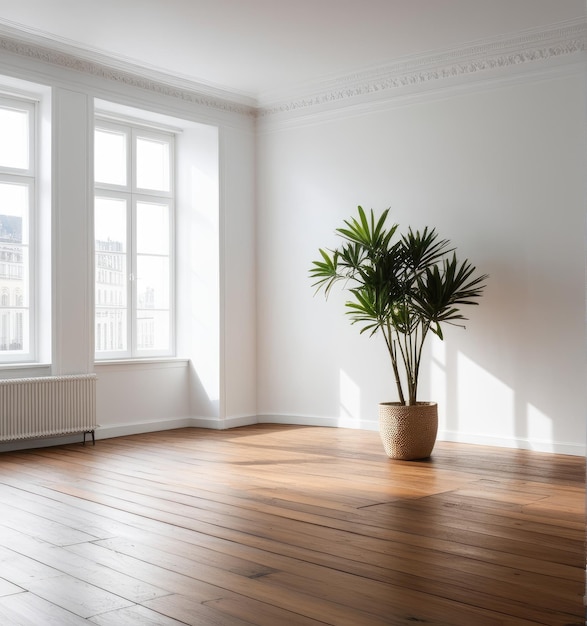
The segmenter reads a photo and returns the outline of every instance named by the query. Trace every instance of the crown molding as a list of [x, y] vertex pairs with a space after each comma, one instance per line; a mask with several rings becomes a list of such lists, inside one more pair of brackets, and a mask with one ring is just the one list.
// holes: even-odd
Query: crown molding
[[275, 94], [265, 94], [260, 98], [257, 113], [258, 117], [265, 118], [310, 114], [319, 111], [338, 109], [344, 106], [377, 102], [432, 88], [440, 88], [452, 84], [460, 84], [514, 71], [518, 73], [551, 67], [556, 64], [573, 62], [580, 58], [584, 61], [587, 48], [587, 19], [582, 18], [562, 23], [546, 29], [526, 31], [514, 37], [507, 37], [479, 42], [437, 53], [407, 57], [391, 65], [375, 67], [364, 71], [332, 79], [328, 79], [300, 88], [289, 98]]
[[41, 34], [0, 22], [0, 51], [23, 57], [108, 81], [163, 95], [219, 111], [258, 117], [265, 120], [304, 115], [374, 102], [381, 102], [414, 93], [516, 72], [520, 73], [538, 70], [585, 59], [587, 47], [587, 17], [552, 25], [548, 28], [524, 31], [516, 35], [481, 41], [457, 48], [404, 58], [388, 65], [375, 67], [359, 72], [302, 84], [285, 92], [264, 93], [258, 100], [246, 95], [169, 74], [155, 68], [150, 68], [126, 59], [109, 56], [97, 51], [83, 49], [65, 41], [57, 41]]
[[212, 86], [179, 77], [120, 58], [116, 58], [96, 51], [87, 50], [40, 35], [4, 24], [0, 24], [0, 50], [15, 55], [114, 82], [171, 97], [220, 111], [253, 116], [255, 112], [256, 99]]

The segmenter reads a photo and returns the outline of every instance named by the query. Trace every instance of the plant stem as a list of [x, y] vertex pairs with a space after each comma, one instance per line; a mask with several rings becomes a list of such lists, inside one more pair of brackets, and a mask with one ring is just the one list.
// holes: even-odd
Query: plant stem
[[395, 378], [396, 385], [400, 403], [406, 405], [397, 361], [397, 349], [394, 343], [391, 325], [388, 321], [383, 333], [391, 360]]
[[[407, 376], [408, 396], [409, 401], [410, 387], [409, 364], [409, 356], [407, 340], [407, 333], [402, 333], [398, 338], [397, 344], [399, 347], [403, 362], [405, 371]], [[406, 403], [404, 398], [402, 394], [402, 404], [406, 405]]]
[[409, 399], [409, 404], [411, 405], [416, 404], [417, 398], [417, 380], [418, 382], [417, 369], [418, 363], [416, 349], [418, 342], [418, 330], [419, 326], [416, 326], [413, 332], [409, 334], [410, 346], [410, 355], [409, 372], [408, 372], [410, 380]]
[[422, 324], [422, 335], [419, 341], [416, 360], [415, 373], [416, 388], [414, 391], [414, 402], [416, 401], [417, 387], [417, 382], [419, 378], [419, 373], [422, 354], [425, 341], [430, 325], [428, 324]]

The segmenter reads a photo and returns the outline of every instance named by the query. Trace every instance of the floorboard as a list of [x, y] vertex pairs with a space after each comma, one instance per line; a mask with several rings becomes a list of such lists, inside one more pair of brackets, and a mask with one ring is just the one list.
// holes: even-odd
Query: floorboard
[[415, 462], [390, 461], [384, 454], [377, 432], [294, 426], [262, 425], [223, 431], [185, 429], [98, 441], [96, 446], [71, 445], [0, 453], [0, 624], [26, 626], [97, 624], [101, 626], [283, 626], [397, 626], [419, 623], [437, 626], [577, 626], [585, 623], [585, 463], [584, 458], [507, 449], [439, 442], [430, 460]]

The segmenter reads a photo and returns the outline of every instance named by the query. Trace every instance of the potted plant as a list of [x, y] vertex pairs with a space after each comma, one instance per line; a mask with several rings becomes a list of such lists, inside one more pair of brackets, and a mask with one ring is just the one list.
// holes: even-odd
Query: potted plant
[[376, 218], [372, 209], [369, 215], [359, 205], [358, 216], [344, 221], [344, 226], [335, 230], [344, 242], [333, 250], [319, 249], [320, 259], [312, 263], [310, 273], [317, 291], [323, 290], [326, 297], [336, 283], [341, 281], [352, 297], [345, 305], [351, 322], [360, 326], [360, 332], [383, 336], [390, 357], [399, 400], [395, 402], [384, 402], [379, 405], [380, 432], [386, 453], [392, 458], [410, 460], [429, 457], [436, 441], [438, 422], [436, 402], [419, 402], [418, 386], [423, 347], [431, 332], [443, 340], [442, 324], [460, 325], [465, 318], [458, 307], [476, 304], [483, 291], [487, 275], [476, 275], [476, 269], [468, 260], [458, 261], [454, 249], [448, 240], [439, 238], [435, 229], [426, 227], [422, 231], [409, 229], [403, 234], [397, 233], [398, 224], [387, 225], [389, 208]]

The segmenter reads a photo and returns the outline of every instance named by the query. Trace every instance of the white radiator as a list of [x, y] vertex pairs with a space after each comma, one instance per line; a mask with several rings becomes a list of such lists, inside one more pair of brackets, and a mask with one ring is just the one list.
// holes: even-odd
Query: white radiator
[[96, 427], [96, 374], [10, 379], [0, 380], [0, 441], [5, 441], [63, 435], [74, 433], [85, 433], [93, 434]]

